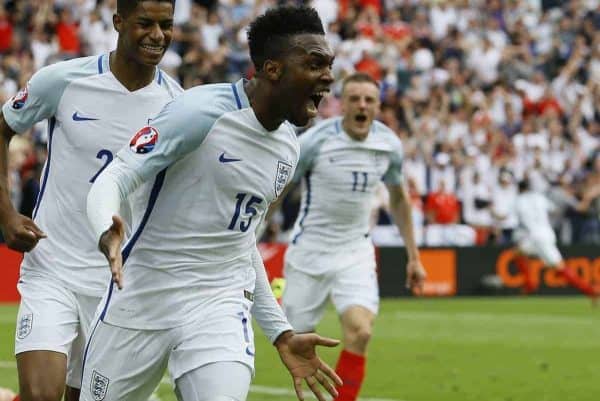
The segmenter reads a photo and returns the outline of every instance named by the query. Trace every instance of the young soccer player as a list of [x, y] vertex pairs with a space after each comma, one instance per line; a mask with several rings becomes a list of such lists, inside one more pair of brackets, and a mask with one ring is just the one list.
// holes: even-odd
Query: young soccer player
[[300, 137], [301, 153], [294, 180], [304, 182], [300, 212], [293, 231], [290, 245], [285, 256], [285, 273], [286, 284], [283, 296], [283, 308], [293, 327], [300, 332], [312, 332], [321, 318], [328, 299], [332, 299], [342, 325], [344, 348], [339, 358], [336, 371], [345, 383], [339, 390], [338, 401], [356, 401], [365, 373], [367, 347], [379, 301], [374, 248], [369, 237], [369, 219], [374, 195], [381, 179], [386, 185], [390, 194], [390, 210], [404, 239], [408, 255], [407, 287], [421, 288], [425, 277], [413, 231], [410, 200], [402, 178], [402, 145], [397, 136], [383, 124], [374, 120], [379, 110], [380, 91], [377, 82], [368, 75], [360, 73], [350, 76], [343, 82], [342, 97], [342, 116], [325, 120], [309, 130]]
[[[93, 315], [110, 279], [106, 261], [97, 250], [97, 243], [85, 215], [87, 193], [100, 172], [106, 168], [131, 132], [157, 114], [182, 89], [157, 66], [171, 41], [174, 0], [118, 0], [113, 22], [119, 35], [116, 50], [108, 54], [79, 58], [45, 67], [34, 75], [25, 88], [3, 106], [0, 118], [0, 226], [9, 247], [27, 253], [23, 260], [18, 288], [21, 295], [15, 346], [21, 401], [59, 401], [67, 384], [67, 400], [78, 400], [79, 394], [83, 348]], [[48, 156], [43, 172], [40, 191], [32, 219], [18, 214], [10, 203], [7, 187], [6, 155], [8, 142], [15, 133], [28, 131], [37, 121], [48, 120]]]
[[530, 273], [529, 264], [529, 257], [537, 257], [541, 259], [546, 267], [556, 269], [566, 281], [570, 285], [576, 288], [584, 294], [592, 297], [594, 301], [600, 295], [600, 291], [594, 288], [579, 277], [577, 273], [565, 265], [562, 257], [556, 245], [556, 236], [550, 222], [549, 215], [554, 207], [549, 200], [541, 194], [531, 190], [528, 179], [524, 179], [519, 184], [519, 193], [517, 197], [515, 206], [519, 224], [516, 231], [517, 245], [514, 250], [517, 254], [515, 263], [525, 278], [524, 287], [524, 293], [530, 293], [536, 290], [536, 286]]
[[[281, 7], [269, 10], [251, 24], [248, 34], [250, 54], [257, 72], [252, 80], [192, 88], [167, 105], [149, 126], [142, 128], [118, 154], [113, 162], [96, 180], [88, 197], [88, 215], [102, 251], [110, 262], [113, 281], [103, 301], [88, 343], [84, 367], [82, 401], [145, 400], [168, 367], [180, 401], [238, 401], [246, 399], [253, 371], [255, 350], [251, 323], [251, 312], [276, 348], [293, 378], [298, 397], [302, 401], [302, 380], [306, 382], [319, 400], [324, 400], [319, 383], [332, 395], [337, 395], [334, 386], [340, 382], [334, 371], [315, 355], [315, 345], [335, 346], [338, 342], [312, 334], [304, 335], [295, 334], [271, 293], [256, 245], [255, 228], [270, 203], [279, 196], [296, 168], [299, 150], [292, 124], [305, 125], [317, 114], [317, 106], [333, 80], [331, 69], [333, 54], [326, 42], [321, 22], [314, 8]], [[119, 205], [138, 187], [147, 194], [148, 201], [143, 217], [121, 253], [123, 234]]]

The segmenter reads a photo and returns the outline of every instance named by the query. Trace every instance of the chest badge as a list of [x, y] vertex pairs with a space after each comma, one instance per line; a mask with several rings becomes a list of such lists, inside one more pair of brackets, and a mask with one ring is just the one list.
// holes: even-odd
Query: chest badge
[[279, 197], [283, 191], [290, 177], [290, 174], [292, 169], [292, 165], [286, 162], [282, 161], [278, 161], [277, 167], [277, 171], [274, 185], [275, 189], [276, 196]]

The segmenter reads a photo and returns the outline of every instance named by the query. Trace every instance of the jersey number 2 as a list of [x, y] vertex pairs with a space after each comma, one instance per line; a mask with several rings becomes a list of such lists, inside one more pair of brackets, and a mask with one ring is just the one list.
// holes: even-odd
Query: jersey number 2
[[104, 164], [99, 170], [88, 182], [93, 183], [106, 167], [111, 163], [113, 159], [113, 155], [111, 151], [106, 149], [102, 149], [97, 153], [96, 158], [101, 160], [105, 158]]
[[[247, 221], [240, 221], [239, 227], [241, 232], [246, 232], [250, 227], [252, 218], [257, 214], [257, 210], [253, 206], [254, 204], [258, 204], [262, 203], [262, 199], [255, 196], [251, 196], [248, 200], [245, 205], [245, 214], [249, 216]], [[248, 194], [244, 193], [239, 193], [236, 195], [237, 203], [236, 201], [235, 211], [231, 221], [228, 227], [229, 230], [235, 230], [242, 209], [242, 205], [245, 199]]]

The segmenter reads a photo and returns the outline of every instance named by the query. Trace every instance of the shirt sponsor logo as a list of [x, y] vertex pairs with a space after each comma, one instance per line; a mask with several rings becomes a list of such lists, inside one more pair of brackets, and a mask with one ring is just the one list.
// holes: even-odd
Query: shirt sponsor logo
[[18, 92], [12, 99], [12, 108], [16, 110], [23, 108], [28, 97], [28, 87], [25, 87], [25, 88]]
[[277, 166], [277, 170], [275, 182], [274, 184], [276, 196], [279, 197], [287, 184], [292, 169], [292, 165], [290, 163], [279, 160]]
[[130, 142], [130, 148], [134, 153], [141, 154], [145, 154], [150, 152], [154, 149], [156, 144], [158, 140], [159, 134], [157, 130], [153, 127], [149, 126], [145, 126], [136, 133], [133, 137]]

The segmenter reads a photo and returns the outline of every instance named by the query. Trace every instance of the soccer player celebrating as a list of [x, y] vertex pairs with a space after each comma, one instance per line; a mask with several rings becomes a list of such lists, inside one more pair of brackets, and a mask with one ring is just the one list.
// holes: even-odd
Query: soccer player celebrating
[[327, 119], [310, 129], [300, 137], [301, 154], [294, 180], [305, 179], [299, 216], [294, 228], [290, 245], [285, 256], [285, 272], [286, 284], [283, 296], [283, 308], [293, 327], [300, 332], [313, 332], [330, 296], [340, 317], [342, 327], [344, 348], [339, 358], [336, 371], [344, 382], [336, 400], [345, 401], [356, 400], [365, 374], [366, 352], [379, 302], [374, 248], [368, 234], [372, 200], [381, 178], [390, 192], [390, 210], [404, 239], [408, 255], [407, 286], [417, 289], [421, 288], [425, 277], [413, 233], [410, 199], [402, 179], [402, 145], [396, 135], [383, 124], [374, 120], [380, 105], [380, 92], [377, 82], [368, 75], [359, 73], [346, 77], [342, 91], [342, 105], [343, 117]]
[[[21, 302], [18, 314], [15, 351], [19, 376], [21, 401], [59, 401], [67, 384], [67, 400], [78, 400], [79, 394], [83, 349], [93, 315], [110, 279], [106, 261], [97, 250], [97, 242], [85, 216], [87, 192], [100, 172], [111, 162], [115, 153], [137, 128], [153, 117], [181, 90], [177, 84], [156, 67], [171, 41], [173, 20], [174, 0], [118, 0], [113, 22], [119, 35], [116, 50], [108, 54], [79, 58], [45, 67], [34, 75], [25, 88], [3, 106], [0, 118], [0, 226], [9, 248], [27, 253], [23, 260], [18, 288], [21, 295]], [[18, 214], [10, 203], [7, 187], [7, 146], [13, 134], [27, 130], [37, 122], [48, 119], [48, 155], [41, 182], [41, 188], [32, 219]]]
[[[145, 400], [159, 381], [167, 367], [174, 382], [179, 401], [237, 401], [246, 399], [253, 371], [255, 353], [251, 320], [251, 312], [277, 349], [286, 367], [290, 370], [299, 399], [303, 400], [302, 381], [306, 382], [319, 400], [324, 400], [319, 383], [332, 395], [337, 395], [334, 385], [341, 383], [334, 371], [315, 355], [315, 345], [335, 346], [338, 342], [312, 334], [295, 334], [272, 295], [258, 251], [254, 232], [269, 204], [279, 196], [296, 169], [299, 150], [292, 124], [305, 125], [317, 114], [317, 106], [333, 80], [331, 69], [333, 54], [326, 41], [321, 21], [314, 9], [284, 7], [271, 9], [251, 23], [248, 33], [250, 54], [257, 72], [252, 80], [228, 84], [205, 85], [188, 90], [166, 106], [150, 125], [141, 129], [95, 182], [89, 193], [87, 211], [101, 250], [110, 262], [113, 281], [100, 307], [88, 342], [84, 365], [82, 401]], [[123, 228], [118, 206], [137, 188], [147, 195], [148, 202], [142, 218], [122, 252]]]
[[517, 197], [515, 207], [519, 223], [516, 233], [517, 244], [515, 248], [516, 256], [515, 263], [525, 279], [523, 288], [525, 293], [530, 293], [536, 290], [536, 285], [530, 273], [529, 264], [529, 257], [537, 257], [541, 259], [546, 267], [557, 269], [558, 273], [565, 279], [568, 284], [576, 288], [584, 294], [590, 296], [595, 301], [600, 292], [580, 278], [574, 270], [567, 267], [556, 245], [556, 236], [550, 222], [549, 215], [554, 208], [550, 201], [540, 193], [531, 190], [528, 178], [519, 182], [519, 193]]

